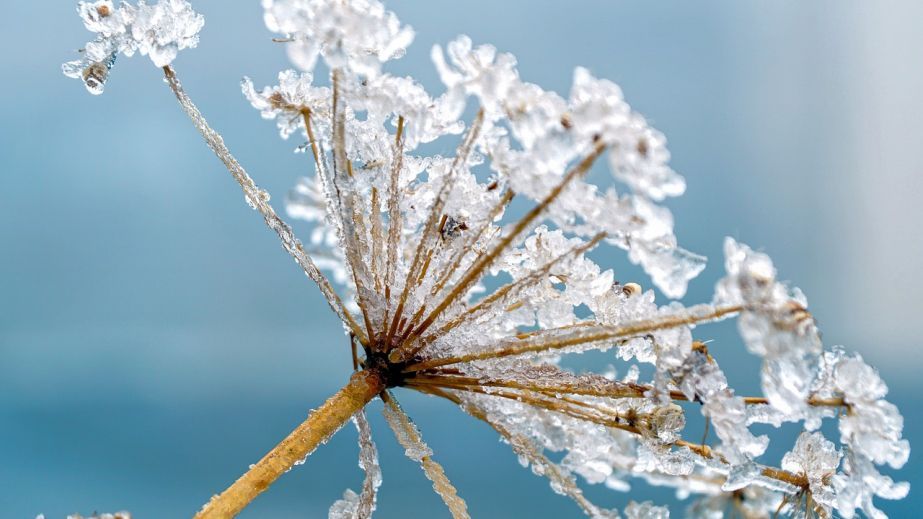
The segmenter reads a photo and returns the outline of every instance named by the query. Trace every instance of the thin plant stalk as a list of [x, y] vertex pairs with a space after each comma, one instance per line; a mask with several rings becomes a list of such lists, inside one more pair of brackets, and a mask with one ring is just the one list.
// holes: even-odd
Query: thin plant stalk
[[322, 405], [311, 413], [308, 418], [222, 493], [213, 497], [196, 515], [196, 519], [228, 518], [237, 515], [255, 498], [270, 487], [273, 482], [297, 463], [302, 461], [339, 429], [357, 412], [385, 389], [384, 379], [374, 370], [363, 370], [353, 374], [349, 382]]

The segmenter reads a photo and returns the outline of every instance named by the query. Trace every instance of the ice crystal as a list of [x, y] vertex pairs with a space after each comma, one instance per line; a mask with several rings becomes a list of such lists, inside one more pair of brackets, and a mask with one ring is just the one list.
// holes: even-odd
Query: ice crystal
[[802, 474], [807, 478], [810, 492], [814, 501], [829, 515], [831, 509], [835, 504], [835, 493], [830, 483], [840, 462], [840, 453], [832, 442], [825, 439], [821, 433], [817, 432], [811, 433], [803, 432], [798, 438], [793, 449], [783, 457], [781, 467], [793, 473]]
[[332, 68], [346, 67], [359, 75], [372, 75], [378, 71], [382, 62], [403, 56], [414, 35], [412, 28], [402, 26], [394, 13], [386, 11], [382, 3], [374, 0], [263, 0], [266, 26], [272, 31], [288, 37], [289, 56], [296, 65], [303, 70], [312, 70], [320, 54]]
[[62, 64], [62, 70], [66, 76], [82, 80], [90, 93], [97, 95], [102, 93], [118, 54], [131, 57], [135, 52], [149, 56], [156, 66], [163, 67], [171, 64], [176, 57], [179, 50], [196, 47], [198, 43], [198, 34], [204, 25], [204, 17], [194, 11], [186, 0], [161, 0], [151, 6], [142, 0], [136, 6], [124, 1], [117, 8], [111, 0], [99, 0], [94, 2], [79, 2], [77, 10], [88, 30], [97, 34], [96, 38], [81, 49], [81, 59]]
[[749, 350], [763, 358], [762, 381], [763, 390], [771, 405], [786, 413], [803, 413], [807, 407], [807, 398], [823, 347], [811, 314], [806, 310], [807, 302], [800, 290], [788, 288], [776, 280], [776, 273], [769, 256], [757, 252], [728, 238], [725, 243], [727, 277], [721, 280], [716, 288], [716, 304], [744, 305], [744, 310], [738, 321], [741, 335]]
[[[79, 61], [64, 65], [66, 74], [82, 79], [93, 93], [100, 93], [118, 54], [148, 53], [159, 66], [184, 111], [241, 187], [246, 201], [279, 237], [284, 249], [320, 290], [348, 332], [355, 369], [379, 382], [385, 417], [408, 457], [418, 463], [454, 517], [468, 517], [467, 507], [391, 390], [402, 387], [445, 399], [494, 429], [525, 465], [592, 517], [610, 519], [619, 515], [589, 501], [579, 484], [587, 482], [626, 492], [638, 480], [698, 496], [688, 509], [690, 517], [719, 517], [731, 509], [747, 517], [785, 513], [882, 517], [872, 499], [901, 499], [909, 487], [879, 473], [877, 465], [901, 468], [910, 453], [899, 411], [884, 399], [888, 390], [874, 369], [839, 348], [825, 350], [803, 293], [779, 281], [770, 257], [733, 240], [725, 240], [725, 277], [717, 283], [711, 303], [688, 305], [675, 301], [704, 266], [704, 259], [679, 247], [665, 199], [683, 194], [686, 182], [670, 166], [664, 137], [626, 103], [618, 86], [577, 67], [567, 98], [520, 79], [515, 57], [462, 36], [431, 53], [446, 92], [433, 96], [412, 78], [389, 75], [382, 65], [403, 54], [414, 33], [376, 0], [263, 0], [266, 24], [284, 43], [298, 70], [281, 71], [277, 85], [258, 89], [245, 77], [241, 91], [263, 118], [275, 121], [283, 138], [297, 137], [314, 173], [297, 181], [286, 200], [287, 214], [310, 225], [310, 239], [303, 245], [185, 92], [170, 64], [179, 49], [194, 46], [203, 21], [184, 0], [153, 4], [80, 3], [78, 10], [88, 29], [97, 34]], [[702, 325], [735, 317], [744, 346], [761, 360], [762, 396], [741, 396], [731, 387], [714, 354], [700, 339]], [[364, 410], [355, 415], [365, 480], [360, 494], [349, 490], [329, 509], [332, 518], [370, 517], [382, 478]], [[644, 270], [668, 300], [590, 259], [590, 251], [603, 246], [619, 247]], [[770, 438], [750, 431], [755, 422], [778, 427], [787, 422], [802, 423], [804, 431], [777, 468], [761, 460]], [[595, 350], [632, 363], [622, 380], [610, 372], [575, 374], [558, 364], [562, 357]], [[666, 508], [630, 502], [622, 511], [626, 518], [666, 518]], [[688, 442], [687, 413], [700, 412], [708, 422], [703, 443]], [[838, 445], [815, 432], [825, 419], [839, 422]], [[587, 177], [597, 163], [606, 163], [610, 175], [597, 184]], [[437, 141], [448, 156], [424, 154], [422, 144]], [[326, 63], [330, 79], [319, 77], [318, 56]], [[511, 209], [514, 198], [530, 203], [531, 209]]]
[[378, 460], [377, 448], [372, 440], [370, 428], [364, 411], [360, 411], [353, 417], [353, 421], [358, 431], [360, 449], [359, 466], [366, 472], [361, 494], [357, 494], [350, 489], [345, 490], [343, 498], [332, 504], [329, 512], [329, 519], [369, 519], [376, 508], [377, 491], [382, 482], [382, 475]]
[[624, 511], [626, 519], [669, 519], [670, 516], [669, 511], [666, 507], [658, 506], [654, 505], [649, 501], [638, 503], [631, 501]]

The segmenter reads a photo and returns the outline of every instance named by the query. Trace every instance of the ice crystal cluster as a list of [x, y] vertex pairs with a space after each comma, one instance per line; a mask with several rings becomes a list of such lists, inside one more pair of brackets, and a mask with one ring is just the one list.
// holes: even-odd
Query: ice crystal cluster
[[144, 0], [140, 0], [136, 6], [124, 1], [117, 8], [111, 0], [99, 0], [94, 2], [78, 2], [78, 12], [88, 30], [96, 34], [96, 38], [85, 45], [78, 60], [67, 62], [62, 67], [64, 74], [75, 79], [81, 79], [90, 93], [98, 95], [102, 93], [111, 70], [119, 54], [131, 57], [136, 52], [149, 56], [156, 66], [161, 67], [168, 65], [175, 59], [179, 50], [197, 46], [198, 34], [204, 24], [204, 18], [193, 10], [186, 0], [162, 0], [152, 5], [146, 4]]
[[[419, 462], [454, 517], [466, 517], [468, 509], [390, 389], [408, 388], [448, 400], [497, 431], [525, 465], [594, 518], [619, 517], [619, 512], [593, 505], [582, 493], [580, 482], [628, 492], [636, 481], [673, 487], [688, 500], [688, 517], [721, 517], [728, 511], [745, 516], [883, 516], [872, 501], [905, 497], [909, 487], [879, 472], [881, 467], [901, 468], [910, 454], [898, 410], [884, 399], [888, 390], [873, 368], [838, 347], [825, 349], [802, 292], [779, 281], [769, 257], [729, 238], [725, 242], [725, 277], [717, 284], [712, 302], [687, 306], [679, 303], [689, 281], [704, 268], [704, 258], [679, 247], [665, 199], [683, 194], [685, 180], [670, 168], [664, 137], [626, 103], [618, 86], [578, 67], [566, 97], [521, 79], [513, 56], [463, 36], [431, 52], [445, 90], [434, 96], [412, 78], [389, 75], [383, 65], [404, 54], [414, 34], [377, 0], [263, 0], [266, 25], [286, 48], [296, 68], [279, 73], [277, 85], [260, 88], [244, 78], [242, 93], [258, 112], [312, 157], [313, 175], [299, 180], [285, 202], [288, 216], [309, 222], [311, 238], [303, 245], [190, 100], [170, 65], [179, 49], [195, 46], [203, 21], [184, 0], [115, 5], [105, 0], [78, 5], [86, 27], [97, 34], [79, 61], [64, 65], [66, 75], [82, 78], [92, 93], [99, 93], [117, 54], [147, 53], [160, 68], [182, 106], [294, 260], [319, 287], [349, 335], [357, 370], [373, 370], [385, 379], [384, 413], [408, 457]], [[740, 396], [730, 386], [700, 326], [734, 317], [744, 346], [761, 360], [762, 396]], [[364, 410], [354, 415], [366, 479], [359, 494], [349, 489], [330, 509], [331, 518], [370, 517], [382, 474]], [[657, 302], [654, 291], [620, 278], [587, 256], [596, 247], [622, 248], [669, 300]], [[592, 350], [604, 351], [626, 364], [625, 377], [568, 371], [558, 363], [563, 356]], [[753, 424], [797, 424], [804, 431], [781, 461], [764, 460], [770, 437], [752, 431]], [[702, 413], [718, 440], [712, 446], [684, 440], [685, 413]], [[653, 504], [628, 502], [620, 514], [627, 518], [664, 518], [670, 512]], [[839, 436], [826, 438], [819, 430], [825, 421], [837, 423]], [[427, 153], [433, 141], [455, 151], [445, 156]], [[511, 210], [513, 199], [528, 201], [529, 209]], [[643, 364], [650, 365], [650, 380], [639, 380]]]

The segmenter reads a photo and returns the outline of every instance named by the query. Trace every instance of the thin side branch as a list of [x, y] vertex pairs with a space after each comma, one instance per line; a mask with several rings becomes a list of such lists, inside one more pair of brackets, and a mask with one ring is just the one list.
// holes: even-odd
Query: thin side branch
[[457, 491], [445, 474], [444, 469], [432, 459], [430, 449], [423, 441], [416, 427], [389, 392], [385, 391], [382, 395], [385, 406], [384, 410], [386, 419], [398, 440], [405, 449], [408, 457], [419, 462], [427, 478], [432, 481], [434, 490], [441, 497], [451, 513], [454, 519], [470, 519], [465, 501], [457, 495]]
[[439, 327], [439, 329], [418, 341], [418, 345], [412, 348], [405, 354], [405, 358], [411, 358], [418, 353], [427, 345], [460, 325], [471, 321], [496, 308], [497, 305], [517, 296], [525, 290], [539, 283], [549, 275], [552, 269], [566, 259], [578, 256], [593, 248], [605, 237], [605, 233], [599, 233], [588, 242], [574, 247], [523, 277], [498, 289], [473, 306]]
[[292, 228], [277, 215], [269, 203], [269, 194], [259, 188], [232, 154], [225, 144], [222, 137], [212, 129], [200, 111], [185, 92], [174, 71], [169, 65], [163, 68], [166, 80], [184, 111], [205, 140], [208, 145], [223, 163], [242, 189], [247, 202], [262, 215], [266, 223], [279, 237], [285, 250], [292, 256], [308, 277], [316, 283], [330, 306], [337, 315], [359, 339], [364, 344], [368, 343], [367, 337], [349, 313], [329, 282], [304, 249], [302, 244], [294, 235]]
[[582, 491], [572, 476], [565, 471], [557, 464], [548, 459], [542, 452], [541, 448], [528, 438], [510, 431], [500, 423], [490, 418], [485, 410], [469, 402], [465, 403], [458, 397], [450, 392], [442, 391], [437, 388], [429, 388], [423, 392], [444, 398], [451, 401], [466, 411], [472, 416], [486, 423], [490, 426], [508, 442], [516, 454], [525, 458], [533, 465], [533, 472], [540, 474], [547, 478], [555, 491], [570, 498], [590, 517], [602, 517], [601, 509], [586, 498]]
[[501, 349], [478, 352], [465, 355], [427, 360], [412, 364], [405, 368], [404, 372], [415, 372], [454, 364], [519, 355], [535, 352], [552, 351], [578, 345], [602, 341], [619, 340], [647, 335], [652, 332], [716, 320], [743, 311], [743, 306], [729, 306], [715, 308], [707, 312], [684, 312], [659, 318], [634, 322], [619, 326], [595, 327], [568, 335], [539, 340], [528, 340], [505, 345]]

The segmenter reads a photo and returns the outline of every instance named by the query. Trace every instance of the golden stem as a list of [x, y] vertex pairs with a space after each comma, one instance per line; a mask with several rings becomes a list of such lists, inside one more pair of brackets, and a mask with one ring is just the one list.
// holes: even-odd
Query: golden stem
[[[488, 391], [475, 387], [444, 385], [443, 389], [454, 391], [463, 391], [508, 399], [575, 418], [622, 430], [637, 435], [643, 434], [641, 429], [631, 424], [625, 424], [564, 405], [554, 401], [532, 397], [527, 394], [515, 393], [508, 393], [501, 391]], [[772, 467], [763, 467], [761, 475], [801, 488], [807, 488], [808, 482], [804, 476]], [[680, 439], [671, 444], [676, 447], [686, 447], [700, 456], [707, 458], [714, 458], [727, 465], [727, 460], [706, 445], [696, 444]], [[407, 386], [417, 390], [446, 398], [447, 392], [438, 390], [431, 385], [414, 386], [411, 378]], [[457, 403], [458, 397], [448, 399]], [[645, 415], [637, 415], [643, 419]]]
[[[599, 409], [586, 403], [563, 400], [539, 394], [531, 394], [527, 392], [514, 392], [499, 390], [488, 391], [478, 386], [470, 386], [445, 384], [443, 388], [499, 397], [515, 401], [535, 407], [563, 414], [580, 420], [592, 422], [601, 425], [640, 434], [640, 430], [633, 425], [620, 422], [621, 417], [611, 415], [609, 411]], [[416, 388], [412, 381], [407, 382], [408, 387]], [[604, 413], [609, 416], [600, 416], [597, 412]]]
[[623, 339], [644, 335], [656, 331], [718, 319], [728, 315], [738, 313], [743, 310], [742, 306], [717, 307], [712, 311], [704, 314], [687, 313], [631, 323], [620, 326], [605, 326], [596, 331], [582, 332], [557, 339], [518, 343], [496, 350], [472, 353], [465, 355], [427, 360], [411, 364], [405, 368], [403, 372], [415, 372], [451, 364], [464, 363], [480, 360], [499, 358], [534, 352], [557, 350], [576, 345], [608, 340]]
[[381, 206], [377, 188], [372, 186], [371, 195], [371, 208], [372, 213], [371, 217], [372, 231], [372, 258], [369, 259], [372, 266], [372, 272], [375, 284], [376, 292], [380, 294], [382, 291], [382, 284], [383, 284], [381, 268], [381, 249], [384, 244], [383, 228], [381, 218]]
[[382, 343], [386, 341], [389, 320], [392, 307], [391, 289], [394, 279], [397, 266], [398, 252], [401, 236], [401, 223], [399, 183], [402, 167], [404, 146], [403, 131], [405, 124], [404, 116], [399, 116], [397, 131], [395, 137], [394, 154], [389, 179], [387, 207], [388, 211], [388, 228], [384, 287], [385, 295], [385, 309], [380, 329], [381, 339], [375, 343], [376, 350], [379, 346], [384, 347]]
[[309, 142], [316, 165], [319, 171], [322, 169], [319, 147], [316, 140], [311, 122], [311, 114], [310, 109], [304, 107], [301, 111], [304, 123], [309, 140]]
[[221, 494], [215, 496], [195, 515], [195, 519], [226, 518], [237, 516], [254, 498], [267, 489], [281, 475], [307, 456], [334, 433], [354, 414], [385, 389], [384, 379], [374, 370], [365, 370], [353, 374], [348, 384], [341, 389], [310, 414], [306, 420]]
[[542, 453], [541, 448], [528, 438], [510, 431], [500, 423], [490, 419], [483, 409], [473, 404], [466, 404], [454, 394], [435, 388], [426, 388], [425, 392], [451, 401], [460, 407], [464, 408], [470, 415], [486, 423], [505, 439], [517, 454], [524, 456], [536, 467], [541, 467], [541, 474], [548, 478], [553, 487], [556, 486], [575, 502], [590, 517], [599, 516], [599, 508], [587, 499], [572, 477], [561, 470], [559, 466], [551, 461]]

